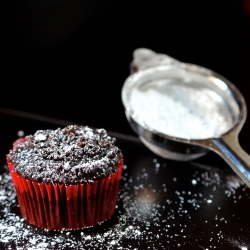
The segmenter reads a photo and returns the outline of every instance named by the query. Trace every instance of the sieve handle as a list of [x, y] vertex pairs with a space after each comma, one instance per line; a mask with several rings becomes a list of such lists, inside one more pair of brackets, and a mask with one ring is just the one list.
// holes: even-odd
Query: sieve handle
[[222, 157], [229, 165], [242, 180], [246, 183], [249, 188], [250, 186], [250, 157], [241, 147], [238, 141], [238, 139], [237, 135], [233, 134], [227, 134], [220, 138], [212, 139], [210, 145], [214, 151]]

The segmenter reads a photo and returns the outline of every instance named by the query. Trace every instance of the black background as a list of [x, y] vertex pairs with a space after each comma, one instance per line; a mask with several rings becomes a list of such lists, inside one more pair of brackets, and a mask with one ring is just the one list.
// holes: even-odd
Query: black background
[[[245, 97], [248, 106], [250, 106], [249, 84], [250, 80], [249, 68], [250, 64], [249, 20], [250, 15], [243, 1], [233, 0], [150, 1], [112, 0], [105, 1], [97, 0], [90, 1], [84, 0], [74, 0], [70, 1], [62, 0], [40, 0], [36, 1], [27, 0], [23, 1], [1, 1], [1, 9], [1, 91], [0, 106], [39, 114], [96, 127], [103, 127], [108, 130], [120, 132], [127, 134], [134, 134], [126, 120], [121, 99], [121, 89], [126, 78], [129, 74], [129, 65], [132, 59], [132, 53], [136, 48], [145, 47], [160, 53], [164, 53], [184, 62], [194, 63], [211, 69], [231, 80], [238, 87]], [[248, 119], [242, 131], [242, 137], [247, 137], [249, 125]]]

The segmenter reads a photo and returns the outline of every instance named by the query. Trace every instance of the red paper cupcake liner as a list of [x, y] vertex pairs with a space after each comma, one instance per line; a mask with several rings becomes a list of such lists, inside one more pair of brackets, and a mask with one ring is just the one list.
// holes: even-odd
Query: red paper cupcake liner
[[43, 183], [26, 179], [16, 172], [11, 162], [7, 160], [7, 162], [16, 191], [16, 193], [21, 213], [26, 220], [31, 224], [40, 228], [43, 228], [51, 230], [75, 230], [93, 226], [106, 220], [112, 216], [115, 210], [123, 164], [123, 159], [121, 156], [117, 171], [110, 176], [101, 179], [92, 183], [83, 183], [70, 185], [62, 184]]

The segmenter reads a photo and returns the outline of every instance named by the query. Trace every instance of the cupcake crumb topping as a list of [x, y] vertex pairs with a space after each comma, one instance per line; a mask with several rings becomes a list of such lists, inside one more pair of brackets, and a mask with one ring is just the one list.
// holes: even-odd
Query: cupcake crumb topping
[[27, 136], [25, 142], [15, 145], [8, 155], [8, 160], [11, 161], [16, 172], [22, 176], [31, 180], [46, 182], [72, 184], [82, 182], [92, 182], [106, 176], [110, 176], [112, 173], [116, 172], [118, 164], [122, 155], [121, 150], [115, 145], [116, 139], [109, 136], [104, 128], [97, 129], [93, 129], [87, 126], [70, 125], [62, 129], [60, 128], [53, 130], [39, 130], [33, 135]]

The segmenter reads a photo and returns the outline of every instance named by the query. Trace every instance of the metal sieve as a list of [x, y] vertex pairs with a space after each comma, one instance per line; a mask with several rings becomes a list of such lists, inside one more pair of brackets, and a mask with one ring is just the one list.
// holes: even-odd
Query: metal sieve
[[[137, 133], [142, 142], [152, 151], [156, 154], [164, 158], [181, 161], [188, 161], [202, 156], [211, 150], [220, 155], [247, 185], [250, 187], [250, 157], [241, 147], [238, 141], [238, 135], [247, 117], [247, 110], [244, 98], [238, 89], [228, 80], [222, 76], [211, 70], [200, 66], [181, 62], [164, 54], [158, 54], [151, 50], [144, 48], [139, 48], [134, 51], [133, 56], [133, 60], [130, 65], [131, 73], [125, 81], [122, 90], [122, 101], [125, 108], [125, 113], [128, 121], [133, 130]], [[206, 125], [198, 137], [199, 126], [194, 124], [197, 116]], [[192, 135], [187, 130], [187, 135], [181, 131], [181, 127], [185, 130], [189, 125], [192, 130]], [[170, 98], [175, 105], [181, 105], [181, 109], [178, 111], [177, 106], [168, 106]], [[182, 109], [190, 109], [187, 113], [177, 113]], [[169, 111], [175, 119], [167, 119]], [[171, 127], [162, 130], [166, 122]], [[191, 117], [189, 121], [185, 120], [189, 115]], [[208, 119], [209, 115], [214, 119]], [[155, 98], [151, 95], [155, 93]], [[180, 131], [181, 136], [177, 135]], [[192, 106], [192, 110], [188, 106]]]

